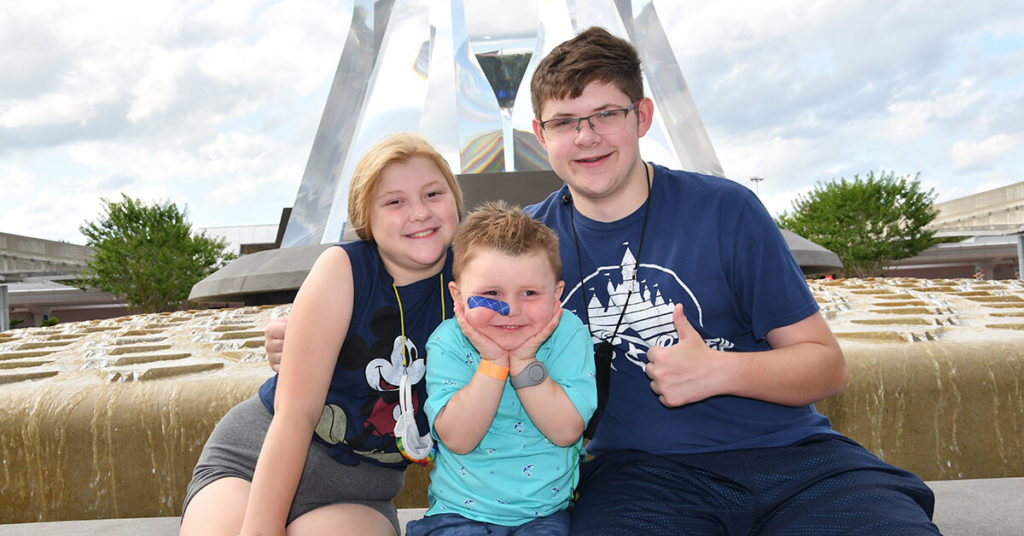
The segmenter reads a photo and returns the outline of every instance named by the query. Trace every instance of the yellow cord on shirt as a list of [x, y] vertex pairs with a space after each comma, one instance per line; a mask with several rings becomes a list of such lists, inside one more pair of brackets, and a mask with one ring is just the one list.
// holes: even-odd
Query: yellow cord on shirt
[[[404, 327], [404, 313], [399, 293], [396, 286], [393, 281], [393, 287], [398, 305], [400, 314], [400, 322], [402, 345], [402, 350], [403, 366], [407, 367], [408, 365], [406, 349], [406, 339]], [[445, 289], [442, 271], [439, 276], [441, 291], [440, 295], [441, 315], [441, 321], [443, 322], [446, 318], [444, 303], [444, 295]]]

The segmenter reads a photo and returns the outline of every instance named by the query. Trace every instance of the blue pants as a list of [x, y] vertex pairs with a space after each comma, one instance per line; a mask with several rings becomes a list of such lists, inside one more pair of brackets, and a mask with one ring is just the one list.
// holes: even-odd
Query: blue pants
[[428, 516], [418, 520], [411, 521], [407, 524], [406, 536], [493, 536], [567, 536], [569, 527], [569, 514], [563, 510], [545, 517], [541, 517], [519, 526], [506, 526], [477, 521], [454, 514], [440, 514]]
[[578, 499], [572, 509], [571, 535], [601, 536], [642, 535], [787, 535], [800, 536], [855, 535], [888, 536], [939, 535], [939, 531], [931, 521], [935, 495], [918, 477], [884, 462], [856, 443], [839, 435], [826, 434], [809, 438], [791, 446], [699, 454], [659, 456], [639, 451], [619, 451], [603, 453], [583, 465]]

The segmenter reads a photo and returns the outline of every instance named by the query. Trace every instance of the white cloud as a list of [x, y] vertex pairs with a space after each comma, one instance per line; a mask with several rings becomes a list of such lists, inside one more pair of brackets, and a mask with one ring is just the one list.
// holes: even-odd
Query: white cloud
[[924, 101], [904, 101], [891, 103], [888, 108], [888, 116], [885, 120], [885, 127], [880, 134], [893, 141], [916, 139], [928, 132], [930, 122], [934, 119], [932, 103]]
[[258, 195], [267, 187], [276, 184], [291, 184], [297, 187], [297, 180], [303, 169], [305, 155], [296, 154], [277, 140], [268, 137], [249, 135], [242, 133], [218, 136], [216, 140], [200, 149], [200, 153], [205, 161], [204, 172], [219, 179], [217, 188], [210, 193], [214, 201], [231, 205], [235, 204], [248, 197]]
[[[758, 192], [762, 201], [771, 213], [776, 214], [788, 210], [792, 199], [802, 190], [820, 180], [827, 180], [834, 177], [820, 175], [815, 172], [828, 165], [830, 161], [842, 158], [843, 149], [831, 150], [828, 139], [813, 139], [783, 136], [771, 131], [753, 131], [743, 135], [716, 140], [715, 145], [724, 168], [730, 178]], [[755, 186], [749, 179], [753, 176], [764, 177], [763, 181]]]
[[310, 91], [323, 81], [325, 73], [323, 66], [327, 65], [331, 75], [341, 53], [351, 14], [342, 10], [340, 5], [326, 2], [297, 2], [279, 2], [253, 17], [251, 28], [231, 34], [207, 48], [198, 59], [197, 67], [206, 77], [229, 86], [286, 88], [290, 91]]
[[925, 98], [902, 100], [895, 100], [887, 107], [884, 124], [881, 128], [881, 134], [892, 141], [902, 141], [918, 139], [941, 127], [937, 122], [949, 122], [969, 128], [979, 126], [983, 119], [970, 114], [971, 110], [980, 102], [987, 97], [986, 91], [978, 89], [974, 80], [967, 79], [959, 82], [957, 86], [948, 91], [935, 93]]
[[10, 103], [0, 115], [0, 127], [14, 129], [33, 126], [84, 122], [94, 114], [92, 103], [77, 99], [67, 94], [48, 94], [30, 101], [21, 101]]
[[16, 70], [25, 79], [13, 83], [43, 80], [38, 71], [49, 71], [46, 88], [38, 92], [22, 91], [20, 98], [8, 100], [0, 124], [9, 127], [70, 123], [84, 123], [95, 116], [97, 107], [117, 101], [140, 65], [145, 65], [153, 48], [146, 45], [168, 24], [173, 25], [173, 21], [163, 16], [165, 3], [153, 6], [131, 2], [118, 2], [103, 6], [77, 2], [42, 2], [38, 3], [19, 3], [19, 8], [14, 10], [8, 27], [0, 27], [0, 33], [10, 33], [22, 42], [9, 54], [15, 58], [0, 64], [27, 62], [33, 65], [32, 70]]
[[155, 114], [166, 111], [178, 94], [179, 80], [187, 68], [190, 58], [190, 53], [179, 51], [153, 50], [149, 55], [150, 59], [148, 64], [144, 66], [140, 77], [131, 89], [132, 99], [126, 115], [128, 120], [135, 122], [150, 118]]
[[[1020, 135], [997, 134], [980, 141], [965, 140], [954, 143], [950, 149], [950, 155], [957, 170], [969, 170], [990, 167], [1003, 157], [1011, 152], [1019, 152], [1024, 143], [1024, 136]], [[1024, 180], [1024, 176], [1020, 176], [1018, 180]]]
[[[35, 184], [34, 177], [25, 169], [17, 165], [0, 163], [0, 192], [7, 193], [18, 191], [24, 194], [31, 194]], [[0, 228], [2, 230], [4, 221], [0, 218]]]
[[5, 178], [0, 181], [0, 191], [11, 192], [6, 187], [12, 183], [16, 189], [18, 202], [5, 205], [0, 214], [0, 230], [17, 234], [83, 243], [85, 239], [77, 233], [78, 226], [86, 221], [95, 219], [100, 213], [100, 197], [113, 197], [102, 193], [95, 188], [97, 177], [46, 177], [20, 167], [2, 166], [1, 172]]
[[802, 33], [820, 26], [822, 20], [832, 15], [835, 9], [842, 6], [842, 2], [824, 1], [807, 3], [795, 2], [751, 2], [744, 0], [726, 0], [714, 2], [655, 2], [661, 20], [670, 36], [677, 35], [685, 38], [673, 40], [674, 49], [679, 58], [706, 58], [756, 50], [766, 42]]

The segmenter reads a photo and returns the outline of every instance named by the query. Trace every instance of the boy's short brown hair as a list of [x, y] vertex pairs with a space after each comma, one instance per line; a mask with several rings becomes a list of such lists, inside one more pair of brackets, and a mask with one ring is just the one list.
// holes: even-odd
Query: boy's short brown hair
[[511, 206], [502, 201], [484, 203], [465, 218], [455, 237], [453, 247], [453, 278], [458, 281], [463, 267], [471, 261], [474, 254], [482, 249], [491, 249], [507, 255], [516, 257], [536, 253], [544, 255], [549, 261], [556, 280], [562, 280], [562, 268], [558, 237], [554, 232], [544, 224], [525, 213], [518, 206]]
[[357, 163], [351, 179], [348, 200], [348, 223], [360, 239], [374, 241], [372, 231], [369, 225], [369, 212], [373, 201], [374, 191], [385, 168], [393, 163], [405, 163], [415, 157], [423, 157], [435, 164], [445, 179], [455, 199], [457, 213], [461, 219], [463, 200], [461, 189], [445, 158], [424, 138], [417, 134], [405, 132], [388, 136], [369, 149]]
[[593, 82], [612, 84], [628, 96], [632, 103], [644, 97], [641, 63], [638, 53], [629, 41], [617, 37], [600, 27], [590, 27], [573, 38], [558, 45], [539, 63], [532, 77], [530, 86], [532, 103], [536, 119], [541, 120], [542, 106], [548, 101], [579, 97], [587, 86]]

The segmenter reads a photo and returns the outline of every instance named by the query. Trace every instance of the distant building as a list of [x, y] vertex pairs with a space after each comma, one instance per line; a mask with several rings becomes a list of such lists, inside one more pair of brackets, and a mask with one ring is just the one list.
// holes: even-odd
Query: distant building
[[885, 275], [928, 278], [962, 278], [977, 277], [983, 279], [1018, 279], [1024, 251], [1024, 181], [935, 205], [940, 215], [928, 226], [936, 231], [936, 236], [943, 238], [961, 238], [956, 241], [937, 245], [914, 257], [901, 260], [886, 268]]
[[[34, 327], [54, 318], [61, 322], [69, 322], [109, 318], [132, 314], [128, 307], [111, 294], [97, 290], [81, 290], [69, 284], [86, 267], [86, 263], [93, 251], [91, 247], [0, 232], [0, 331], [6, 331], [13, 320], [20, 327]], [[278, 224], [264, 225], [199, 228], [210, 237], [224, 238], [228, 243], [229, 250], [238, 256], [275, 248], [278, 241]]]
[[270, 249], [275, 249], [277, 239], [279, 224], [269, 224], [266, 225], [230, 226], [201, 228], [196, 231], [205, 232], [208, 237], [225, 239], [228, 243], [228, 249], [237, 256], [241, 256]]
[[128, 310], [111, 295], [97, 291], [84, 291], [62, 283], [74, 279], [84, 268], [93, 251], [90, 247], [5, 233], [0, 233], [0, 331], [7, 330], [12, 320], [22, 327], [38, 326], [44, 321], [55, 317], [60, 321], [76, 321], [119, 316], [128, 314]]
[[108, 293], [93, 289], [84, 291], [64, 283], [74, 278], [74, 275], [57, 277], [31, 277], [24, 280], [7, 284], [8, 290], [8, 323], [3, 324], [5, 330], [11, 320], [18, 322], [15, 327], [39, 327], [46, 320], [55, 319], [60, 322], [73, 322], [117, 317], [131, 314], [130, 310], [114, 296]]

